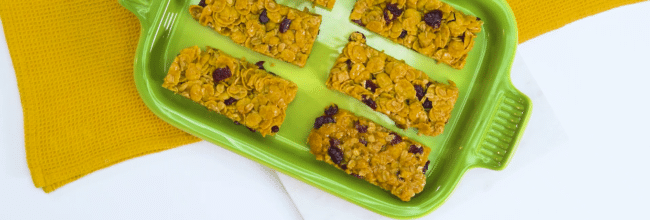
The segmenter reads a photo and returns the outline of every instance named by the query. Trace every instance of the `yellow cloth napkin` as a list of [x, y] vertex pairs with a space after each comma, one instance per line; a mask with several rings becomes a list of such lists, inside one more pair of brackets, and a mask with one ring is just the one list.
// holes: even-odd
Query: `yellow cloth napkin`
[[522, 43], [547, 32], [552, 31], [576, 20], [608, 10], [617, 7], [634, 3], [646, 1], [644, 0], [507, 0], [515, 15], [517, 22], [519, 33], [519, 43]]
[[[142, 102], [133, 84], [133, 61], [141, 27], [136, 17], [113, 0], [52, 0], [40, 5], [30, 1], [4, 1], [0, 1], [0, 14], [17, 78], [22, 103], [24, 118], [25, 146], [28, 164], [35, 186], [49, 192], [92, 172], [131, 158], [194, 142], [200, 140], [177, 129], [157, 118]], [[576, 0], [572, 1], [548, 0], [543, 1], [527, 0], [508, 0], [518, 21], [520, 43], [544, 33], [553, 30], [575, 20], [619, 6], [637, 2], [642, 0]]]

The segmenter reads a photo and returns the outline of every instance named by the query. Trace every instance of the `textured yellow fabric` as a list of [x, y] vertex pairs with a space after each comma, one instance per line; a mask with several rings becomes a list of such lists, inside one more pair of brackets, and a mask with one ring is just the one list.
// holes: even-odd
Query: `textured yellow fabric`
[[28, 165], [35, 185], [48, 192], [94, 171], [134, 157], [167, 149], [200, 140], [175, 128], [159, 119], [145, 106], [134, 87], [133, 62], [140, 31], [140, 24], [134, 15], [119, 5], [117, 1], [103, 0], [54, 0], [42, 5], [27, 1], [1, 0], [0, 13], [18, 82], [24, 116], [25, 145]]
[[[0, 14], [17, 78], [24, 115], [25, 145], [28, 164], [35, 186], [49, 192], [94, 171], [131, 158], [194, 142], [198, 139], [170, 126], [151, 113], [140, 99], [133, 82], [133, 58], [139, 37], [140, 27], [137, 18], [113, 0], [52, 0], [45, 4], [36, 4], [30, 1], [1, 0], [0, 5]], [[528, 0], [508, 0], [518, 20], [520, 38], [522, 42], [573, 21], [611, 8], [640, 1], [636, 0], [576, 0], [572, 1], [548, 0], [544, 1]]]
[[556, 29], [576, 20], [592, 15], [620, 6], [645, 1], [643, 0], [541, 0], [507, 0], [515, 15], [518, 24], [519, 36], [519, 42], [521, 43], [545, 33]]

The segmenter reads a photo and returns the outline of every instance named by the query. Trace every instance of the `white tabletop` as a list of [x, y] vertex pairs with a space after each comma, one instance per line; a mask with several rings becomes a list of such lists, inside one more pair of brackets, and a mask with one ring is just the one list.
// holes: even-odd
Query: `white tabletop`
[[[445, 204], [423, 219], [650, 219], [650, 214], [644, 209], [650, 206], [650, 180], [646, 163], [650, 150], [650, 111], [650, 1], [619, 8], [578, 21], [529, 41], [519, 46], [512, 74], [514, 85], [534, 100], [533, 114], [517, 152], [509, 166], [503, 171], [475, 169], [468, 172]], [[0, 219], [231, 219], [235, 218], [254, 219], [376, 219], [380, 216], [334, 196], [209, 143], [201, 142], [133, 159], [93, 173], [48, 194], [33, 186], [25, 158], [22, 113], [15, 75], [2, 31], [0, 37], [0, 158]]]

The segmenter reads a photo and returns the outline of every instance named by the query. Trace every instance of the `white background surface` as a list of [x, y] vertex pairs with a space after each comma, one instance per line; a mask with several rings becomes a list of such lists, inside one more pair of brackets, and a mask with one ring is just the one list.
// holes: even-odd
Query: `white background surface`
[[[529, 41], [519, 46], [512, 76], [515, 85], [534, 100], [533, 115], [518, 150], [508, 168], [499, 172], [477, 169], [468, 172], [447, 202], [424, 219], [650, 219], [650, 214], [646, 210], [650, 205], [650, 181], [648, 177], [650, 142], [647, 138], [650, 134], [650, 1], [616, 9], [578, 21]], [[203, 142], [133, 159], [93, 173], [49, 194], [34, 187], [25, 160], [21, 106], [15, 76], [3, 34], [0, 35], [0, 219], [231, 219], [238, 216], [247, 219], [273, 218], [278, 219], [374, 219], [380, 216], [284, 175], [275, 172], [219, 147]]]

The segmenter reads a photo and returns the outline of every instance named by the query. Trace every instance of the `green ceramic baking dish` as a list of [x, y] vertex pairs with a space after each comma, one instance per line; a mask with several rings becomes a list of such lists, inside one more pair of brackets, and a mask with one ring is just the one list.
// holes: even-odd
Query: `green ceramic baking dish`
[[[408, 218], [422, 216], [440, 206], [451, 193], [467, 169], [479, 167], [497, 170], [504, 169], [513, 154], [531, 113], [532, 102], [515, 88], [510, 81], [510, 72], [517, 44], [517, 30], [514, 15], [505, 0], [466, 1], [462, 0], [445, 0], [459, 10], [481, 17], [485, 24], [463, 70], [456, 70], [394, 43], [347, 21], [355, 0], [338, 0], [332, 11], [310, 5], [307, 0], [276, 0], [281, 4], [301, 9], [307, 6], [310, 11], [324, 16], [321, 31], [307, 64], [302, 68], [259, 54], [236, 44], [192, 19], [188, 11], [190, 5], [197, 4], [199, 0], [120, 0], [121, 4], [136, 15], [140, 20], [142, 29], [134, 66], [135, 85], [147, 106], [158, 116], [167, 122], [185, 131], [312, 185], [351, 202], [383, 215], [396, 218]], [[259, 133], [252, 133], [242, 126], [235, 126], [232, 121], [161, 87], [163, 80], [172, 61], [181, 49], [194, 45], [215, 47], [237, 57], [243, 57], [250, 61], [265, 61], [268, 70], [296, 83], [299, 89], [296, 99], [290, 105], [282, 129], [276, 136], [263, 138]], [[325, 82], [335, 59], [346, 44], [348, 35], [358, 30], [367, 36], [368, 44], [425, 72], [433, 79], [442, 82], [453, 80], [460, 89], [460, 96], [443, 135], [435, 137], [417, 136], [414, 130], [403, 131], [395, 126], [387, 117], [373, 111], [362, 103], [335, 91], [326, 89]], [[426, 188], [408, 202], [404, 202], [381, 189], [347, 174], [323, 162], [317, 161], [309, 152], [306, 140], [315, 118], [322, 114], [323, 108], [332, 102], [422, 143], [432, 148]]]

